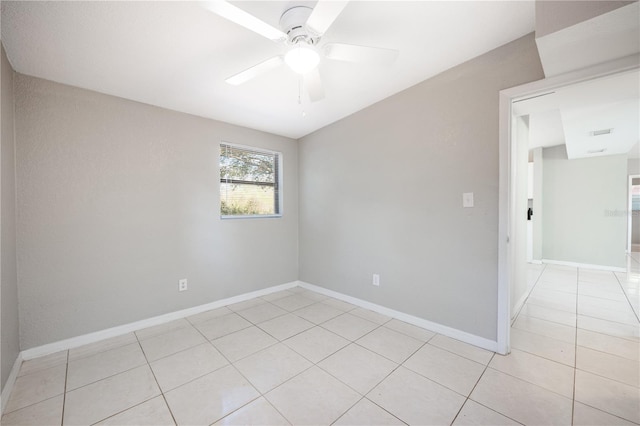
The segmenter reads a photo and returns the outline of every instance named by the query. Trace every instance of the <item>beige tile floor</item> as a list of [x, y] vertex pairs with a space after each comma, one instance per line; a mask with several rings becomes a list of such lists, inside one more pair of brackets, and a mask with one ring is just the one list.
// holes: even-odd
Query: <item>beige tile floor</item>
[[232, 424], [356, 425], [375, 424], [457, 425], [548, 424], [611, 425], [640, 423], [638, 298], [640, 287], [640, 259], [629, 258], [629, 273], [598, 272], [566, 267], [531, 265], [529, 281], [533, 291], [512, 326], [512, 353], [505, 357], [298, 287], [108, 340], [24, 362], [1, 424], [74, 425], [108, 424], [189, 425]]

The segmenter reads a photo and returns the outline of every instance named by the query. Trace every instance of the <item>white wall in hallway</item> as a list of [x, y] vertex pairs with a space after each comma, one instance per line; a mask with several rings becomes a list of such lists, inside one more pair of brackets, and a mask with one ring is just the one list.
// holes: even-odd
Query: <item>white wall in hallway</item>
[[623, 155], [609, 156], [572, 160], [567, 159], [565, 145], [544, 149], [543, 180], [543, 227], [542, 250], [543, 259], [582, 264], [621, 268], [626, 265], [625, 256], [627, 233], [627, 157]]

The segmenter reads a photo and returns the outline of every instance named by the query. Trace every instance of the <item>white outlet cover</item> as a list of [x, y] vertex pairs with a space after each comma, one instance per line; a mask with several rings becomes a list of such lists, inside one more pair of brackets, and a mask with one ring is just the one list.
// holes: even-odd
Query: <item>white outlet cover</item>
[[472, 192], [468, 193], [463, 193], [463, 207], [467, 208], [472, 207], [474, 207], [474, 193]]
[[179, 281], [179, 291], [185, 291], [188, 289], [187, 280], [188, 279], [182, 279], [180, 280]]
[[373, 274], [373, 278], [372, 283], [374, 286], [379, 286], [380, 284], [380, 278], [379, 274]]

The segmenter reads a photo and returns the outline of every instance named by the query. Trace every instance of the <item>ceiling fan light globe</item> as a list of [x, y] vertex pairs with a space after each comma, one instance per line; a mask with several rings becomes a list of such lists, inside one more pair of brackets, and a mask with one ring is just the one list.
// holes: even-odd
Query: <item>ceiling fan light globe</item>
[[288, 51], [285, 56], [284, 61], [293, 71], [299, 74], [305, 74], [316, 68], [320, 61], [320, 57], [317, 51], [311, 47], [298, 45]]

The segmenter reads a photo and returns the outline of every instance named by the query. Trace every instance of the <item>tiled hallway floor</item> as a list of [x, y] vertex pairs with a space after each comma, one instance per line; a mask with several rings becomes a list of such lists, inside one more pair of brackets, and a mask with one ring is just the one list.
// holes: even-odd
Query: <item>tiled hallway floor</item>
[[223, 424], [316, 425], [414, 424], [418, 425], [509, 424], [547, 425], [552, 424], [608, 425], [640, 423], [638, 294], [640, 289], [640, 263], [630, 257], [629, 273], [602, 272], [555, 266], [532, 266], [531, 283], [536, 285], [512, 328], [512, 354], [505, 357], [298, 287], [90, 345], [24, 362], [1, 424], [76, 425], [104, 424], [193, 425]]

